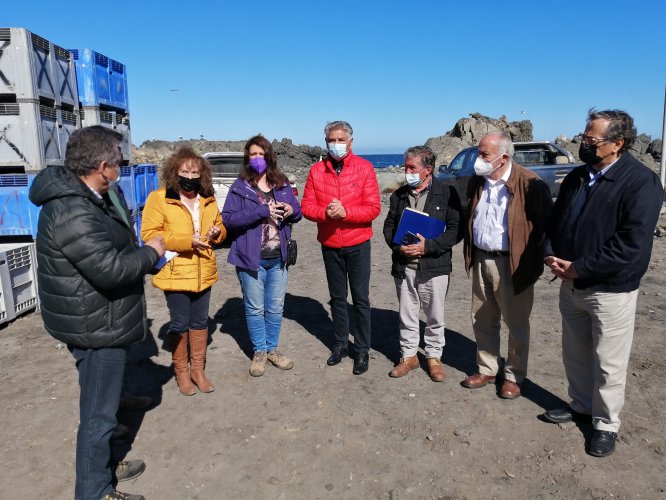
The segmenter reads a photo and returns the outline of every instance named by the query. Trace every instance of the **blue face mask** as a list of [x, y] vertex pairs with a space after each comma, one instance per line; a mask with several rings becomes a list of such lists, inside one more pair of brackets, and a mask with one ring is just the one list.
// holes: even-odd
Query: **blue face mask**
[[419, 186], [420, 185], [422, 181], [420, 177], [420, 173], [405, 173], [406, 181], [409, 186], [414, 188]]
[[328, 152], [331, 156], [337, 160], [344, 158], [348, 154], [347, 147], [347, 143], [327, 143]]

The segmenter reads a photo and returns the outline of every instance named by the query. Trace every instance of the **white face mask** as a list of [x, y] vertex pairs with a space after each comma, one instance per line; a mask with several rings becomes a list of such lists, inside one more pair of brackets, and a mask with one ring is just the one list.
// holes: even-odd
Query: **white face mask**
[[121, 175], [120, 167], [117, 167], [118, 173], [118, 175], [116, 179], [114, 180], [111, 179], [102, 174], [102, 177], [111, 185], [115, 185], [119, 183]]
[[498, 165], [496, 168], [491, 165], [498, 159], [502, 157], [502, 155], [500, 155], [492, 161], [488, 162], [478, 157], [477, 158], [474, 164], [474, 170], [476, 175], [487, 177], [489, 176], [503, 164]]
[[348, 154], [347, 147], [347, 143], [327, 143], [328, 153], [334, 158], [338, 160], [342, 159]]
[[420, 185], [422, 181], [420, 177], [420, 173], [407, 173], [405, 174], [406, 180], [406, 182], [409, 186], [414, 188], [419, 186]]

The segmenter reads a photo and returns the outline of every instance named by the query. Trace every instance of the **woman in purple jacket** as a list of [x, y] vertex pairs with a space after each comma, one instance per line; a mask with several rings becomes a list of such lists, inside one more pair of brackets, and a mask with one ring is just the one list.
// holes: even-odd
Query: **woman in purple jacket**
[[291, 236], [291, 224], [301, 220], [300, 204], [293, 193], [290, 183], [278, 167], [276, 157], [270, 142], [264, 136], [258, 135], [249, 139], [245, 145], [243, 167], [238, 178], [231, 186], [222, 211], [224, 224], [232, 240], [228, 263], [235, 265], [243, 294], [247, 325], [254, 352], [249, 371], [252, 376], [258, 377], [263, 375], [267, 360], [279, 369], [287, 370], [293, 368], [293, 362], [278, 350], [279, 339], [287, 281], [287, 241]]

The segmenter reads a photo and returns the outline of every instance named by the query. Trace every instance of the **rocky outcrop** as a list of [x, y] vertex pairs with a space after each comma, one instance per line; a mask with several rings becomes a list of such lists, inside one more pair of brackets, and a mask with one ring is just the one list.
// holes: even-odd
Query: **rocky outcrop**
[[[246, 141], [218, 141], [196, 140], [181, 140], [172, 142], [157, 140], [143, 142], [139, 148], [132, 147], [136, 164], [147, 163], [156, 164], [161, 166], [168, 156], [180, 147], [190, 147], [200, 154], [208, 152], [224, 152], [243, 151]], [[304, 184], [309, 167], [327, 153], [320, 147], [304, 145], [294, 145], [291, 140], [285, 138], [280, 141], [273, 140], [272, 145], [277, 156], [278, 163], [287, 176], [294, 182]]]
[[[652, 140], [651, 137], [645, 134], [640, 134], [635, 142], [632, 146], [629, 151], [636, 158], [657, 173], [659, 170], [659, 163], [661, 155], [661, 140]], [[580, 161], [578, 154], [580, 146], [580, 137], [578, 135], [570, 139], [564, 136], [558, 136], [554, 142], [566, 148], [574, 157], [576, 161]]]
[[467, 118], [460, 119], [449, 132], [445, 135], [428, 139], [425, 144], [432, 149], [436, 156], [436, 165], [446, 165], [464, 148], [476, 145], [484, 135], [496, 131], [507, 132], [515, 142], [532, 140], [532, 123], [528, 120], [509, 122], [505, 116], [495, 119], [477, 113], [473, 113]]
[[[492, 131], [503, 131], [508, 133], [514, 142], [533, 140], [533, 129], [530, 120], [510, 121], [504, 116], [494, 119], [478, 113], [471, 113], [468, 117], [458, 120], [450, 131], [441, 136], [429, 138], [425, 143], [436, 154], [436, 166], [446, 165], [464, 148], [478, 144], [480, 138]], [[242, 151], [246, 141], [212, 141], [191, 139], [172, 142], [158, 140], [146, 141], [138, 148], [132, 147], [136, 163], [152, 163], [160, 165], [178, 147], [189, 146], [201, 154], [214, 151]], [[300, 185], [304, 184], [310, 166], [326, 154], [325, 150], [318, 146], [296, 145], [289, 139], [285, 138], [279, 141], [274, 140], [272, 144], [277, 156], [279, 165], [292, 180]], [[661, 140], [652, 140], [648, 135], [640, 134], [630, 153], [654, 170], [658, 170], [661, 156]], [[578, 161], [579, 137], [569, 138], [559, 135], [554, 141], [568, 149]], [[386, 184], [395, 184], [392, 180]]]
[[497, 131], [508, 132], [514, 142], [532, 140], [532, 123], [528, 120], [509, 122], [504, 115], [497, 119], [487, 117], [478, 113], [471, 113], [469, 118], [464, 118], [458, 121], [453, 128], [447, 135], [469, 141], [474, 144], [477, 144], [483, 136], [491, 132]]
[[652, 141], [649, 146], [647, 150], [647, 154], [651, 155], [655, 161], [661, 161], [662, 157], [662, 140], [658, 139]]

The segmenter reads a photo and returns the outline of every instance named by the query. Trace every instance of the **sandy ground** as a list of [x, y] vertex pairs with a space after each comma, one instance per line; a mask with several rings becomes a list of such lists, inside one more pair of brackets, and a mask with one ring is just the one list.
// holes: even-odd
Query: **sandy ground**
[[[268, 367], [264, 378], [251, 378], [248, 373], [250, 348], [237, 279], [223, 249], [218, 252], [221, 281], [213, 288], [208, 374], [216, 386], [215, 393], [181, 397], [170, 372], [170, 358], [163, 341], [169, 318], [162, 293], [146, 286], [152, 336], [132, 350], [126, 376], [133, 393], [153, 396], [155, 404], [145, 412], [120, 412], [119, 419], [134, 431], [129, 440], [116, 446], [120, 457], [145, 459], [148, 468], [138, 479], [120, 484], [121, 491], [141, 493], [149, 499], [358, 499], [505, 499], [569, 499], [666, 498], [666, 387], [666, 353], [664, 337], [664, 271], [666, 267], [666, 238], [656, 238], [651, 266], [640, 290], [634, 343], [630, 363], [623, 420], [616, 452], [605, 460], [586, 456], [583, 445], [592, 431], [588, 425], [552, 425], [538, 418], [544, 411], [566, 403], [567, 389], [561, 358], [561, 328], [557, 302], [558, 284], [545, 275], [536, 285], [529, 377], [522, 397], [511, 402], [498, 398], [492, 385], [473, 391], [460, 387], [460, 381], [475, 370], [475, 347], [470, 320], [470, 282], [462, 267], [461, 244], [455, 250], [451, 289], [447, 301], [447, 342], [444, 358], [447, 380], [433, 384], [422, 369], [396, 380], [386, 376], [399, 357], [397, 305], [388, 249], [379, 235], [386, 208], [375, 224], [371, 286], [373, 338], [369, 373], [354, 377], [351, 358], [335, 367], [326, 367], [331, 331], [326, 282], [314, 224], [304, 220], [295, 230], [300, 252], [298, 264], [291, 270], [282, 331], [282, 348], [296, 363], [290, 372]], [[75, 442], [78, 417], [78, 382], [71, 355], [45, 332], [39, 313], [31, 313], [0, 329], [1, 419], [3, 423], [0, 471], [0, 499], [65, 499], [73, 497]]]

